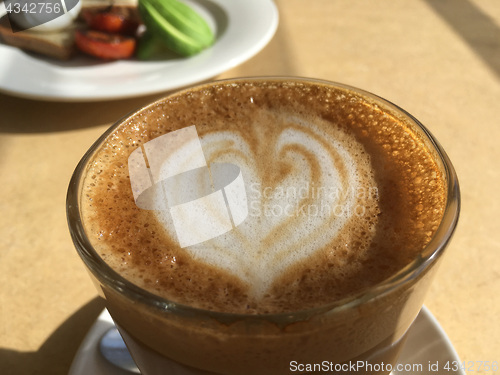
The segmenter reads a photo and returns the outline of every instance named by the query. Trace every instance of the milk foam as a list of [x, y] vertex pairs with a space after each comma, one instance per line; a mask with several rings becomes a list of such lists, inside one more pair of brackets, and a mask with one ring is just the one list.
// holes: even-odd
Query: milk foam
[[[110, 134], [92, 157], [82, 184], [82, 218], [88, 238], [98, 253], [109, 266], [136, 285], [174, 302], [211, 310], [245, 313], [265, 313], [293, 311], [320, 306], [351, 296], [388, 278], [416, 258], [432, 237], [440, 223], [446, 200], [444, 173], [425, 141], [408, 121], [383, 105], [355, 92], [322, 84], [279, 81], [243, 81], [238, 83], [212, 84], [178, 93], [144, 109], [125, 120]], [[147, 153], [150, 142], [170, 133], [195, 126], [203, 154], [200, 166], [211, 171], [222, 163], [235, 166], [236, 171], [227, 182], [242, 180], [247, 201], [246, 206], [232, 216], [226, 233], [192, 246], [181, 246], [170, 213], [140, 207], [152, 197], [145, 195], [145, 201], [134, 201], [151, 183], [131, 185], [128, 161], [131, 154], [143, 150]], [[212, 183], [190, 183], [186, 190], [184, 176], [178, 181], [182, 194], [169, 195], [168, 204], [181, 204], [221, 188]], [[218, 206], [242, 203], [236, 186], [206, 216], [211, 220]], [[153, 168], [152, 175], [167, 176], [173, 173], [170, 166], [163, 164]], [[196, 221], [184, 228], [189, 236], [201, 227]], [[144, 171], [145, 159], [137, 157], [138, 169]], [[184, 169], [181, 158], [176, 160], [178, 172]], [[210, 180], [203, 172], [200, 179]]]
[[[360, 189], [376, 185], [369, 173], [370, 158], [353, 136], [332, 128], [317, 119], [313, 122], [309, 119], [261, 110], [255, 117], [255, 122], [263, 124], [287, 124], [274, 130], [275, 134], [268, 138], [263, 128], [258, 131], [258, 150], [242, 133], [235, 131], [209, 132], [201, 137], [201, 143], [206, 159], [213, 163], [231, 163], [241, 168], [250, 212], [243, 222], [232, 230], [210, 240], [183, 248], [196, 259], [229, 272], [239, 278], [249, 286], [249, 293], [257, 298], [262, 297], [273, 283], [291, 266], [300, 262], [337, 239], [340, 233], [348, 224], [352, 227], [366, 226], [363, 216], [372, 212], [377, 202], [371, 199], [360, 202], [355, 195]], [[154, 213], [172, 239], [178, 237], [169, 210], [158, 210]], [[208, 190], [203, 180], [194, 180], [186, 187], [195, 196], [205, 196]], [[206, 226], [201, 218], [192, 222], [189, 231], [195, 235]], [[160, 192], [155, 198], [159, 207], [164, 197]], [[213, 206], [213, 221], [218, 221], [217, 212]], [[261, 169], [263, 158], [268, 158], [265, 169]], [[279, 171], [280, 166], [287, 171]]]

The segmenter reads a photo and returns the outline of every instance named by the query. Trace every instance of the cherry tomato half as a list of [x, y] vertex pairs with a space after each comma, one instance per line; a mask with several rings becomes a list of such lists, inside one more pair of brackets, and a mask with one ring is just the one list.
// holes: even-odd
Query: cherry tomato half
[[109, 60], [123, 59], [131, 57], [134, 53], [136, 46], [136, 41], [134, 38], [126, 36], [114, 34], [108, 34], [103, 32], [91, 30], [77, 30], [75, 34], [75, 42], [78, 48], [83, 52], [98, 58]]
[[110, 12], [87, 12], [82, 15], [90, 29], [111, 33], [130, 35], [132, 36], [136, 33], [139, 23], [120, 14], [109, 11]]

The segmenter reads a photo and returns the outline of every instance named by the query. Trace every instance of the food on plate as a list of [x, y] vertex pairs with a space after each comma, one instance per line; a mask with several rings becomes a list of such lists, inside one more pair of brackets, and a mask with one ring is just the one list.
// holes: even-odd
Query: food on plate
[[171, 50], [181, 55], [188, 56], [193, 55], [214, 43], [214, 36], [211, 29], [203, 18], [191, 8], [185, 4], [177, 0], [139, 0], [139, 11], [148, 31], [155, 35], [157, 40], [161, 41]]
[[66, 60], [74, 56], [76, 51], [74, 43], [75, 26], [62, 30], [42, 33], [37, 31], [27, 30], [13, 33], [7, 17], [0, 18], [0, 38], [7, 44], [26, 50], [34, 52], [60, 60]]
[[162, 47], [163, 47], [163, 43], [156, 38], [151, 31], [146, 30], [141, 36], [138, 42], [137, 48], [135, 53], [136, 57], [140, 60], [147, 60], [154, 56], [159, 54]]
[[123, 14], [123, 12], [117, 12], [112, 9], [119, 9], [111, 7], [110, 10], [97, 12], [86, 11], [82, 15], [82, 17], [88, 25], [89, 29], [115, 34], [120, 34], [132, 36], [136, 35], [140, 22], [129, 16]]
[[189, 6], [178, 0], [81, 0], [82, 4], [78, 19], [63, 28], [41, 31], [36, 27], [13, 33], [8, 17], [4, 16], [0, 21], [0, 35], [7, 44], [59, 59], [68, 59], [75, 55], [75, 50], [103, 60], [112, 60], [132, 58], [147, 60], [159, 55], [159, 51], [167, 50], [182, 56], [191, 56], [214, 44], [214, 34], [204, 18]]
[[75, 42], [80, 51], [92, 56], [102, 59], [108, 60], [125, 59], [133, 56], [136, 46], [136, 39], [129, 36], [117, 34], [109, 34], [104, 32], [93, 30], [77, 30], [75, 34]]

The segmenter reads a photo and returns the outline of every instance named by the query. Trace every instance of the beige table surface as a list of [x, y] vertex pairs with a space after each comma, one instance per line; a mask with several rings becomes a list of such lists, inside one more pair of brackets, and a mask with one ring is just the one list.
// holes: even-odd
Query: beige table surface
[[[463, 207], [459, 226], [425, 302], [448, 334], [463, 361], [500, 361], [500, 261], [500, 176], [498, 172], [500, 157], [500, 2], [496, 0], [281, 0], [277, 2], [280, 13], [280, 26], [272, 42], [257, 56], [217, 78], [257, 75], [293, 75], [314, 77], [337, 81], [363, 88], [393, 101], [420, 119], [440, 141], [455, 164], [461, 183]], [[0, 94], [0, 374], [66, 374], [81, 340], [103, 307], [74, 249], [66, 226], [65, 195], [70, 176], [79, 159], [91, 144], [114, 120], [158, 96], [99, 103], [55, 103], [22, 99]], [[474, 371], [487, 374], [500, 372]]]

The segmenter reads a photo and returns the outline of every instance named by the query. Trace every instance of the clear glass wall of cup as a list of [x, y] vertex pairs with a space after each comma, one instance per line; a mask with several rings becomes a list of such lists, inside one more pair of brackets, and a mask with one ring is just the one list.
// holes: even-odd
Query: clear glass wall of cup
[[[428, 140], [440, 163], [447, 183], [447, 203], [441, 225], [420, 256], [391, 278], [356, 296], [314, 309], [289, 313], [266, 315], [235, 314], [202, 310], [182, 305], [163, 299], [136, 286], [111, 269], [99, 256], [91, 245], [83, 229], [80, 209], [81, 183], [89, 162], [107, 136], [126, 119], [136, 116], [138, 112], [152, 109], [154, 105], [147, 106], [117, 122], [92, 146], [77, 166], [69, 186], [67, 201], [67, 213], [70, 231], [75, 245], [109, 311], [141, 372], [146, 375], [171, 374], [227, 374], [234, 375], [257, 374], [282, 374], [293, 373], [296, 365], [303, 363], [322, 363], [337, 364], [331, 373], [349, 373], [349, 363], [365, 363], [366, 367], [357, 368], [355, 374], [390, 373], [390, 365], [395, 365], [400, 348], [404, 345], [405, 335], [422, 306], [426, 292], [457, 223], [460, 205], [458, 181], [452, 164], [440, 145], [422, 124], [402, 109], [379, 97], [351, 87], [328, 82], [321, 82], [328, 85], [337, 86], [369, 97], [383, 108], [389, 108], [408, 118], [417, 128], [421, 136]], [[320, 82], [315, 80], [296, 78], [247, 78], [267, 80], [293, 80], [301, 82]], [[385, 368], [370, 371], [370, 364], [385, 364]], [[329, 373], [322, 367], [323, 373]]]

